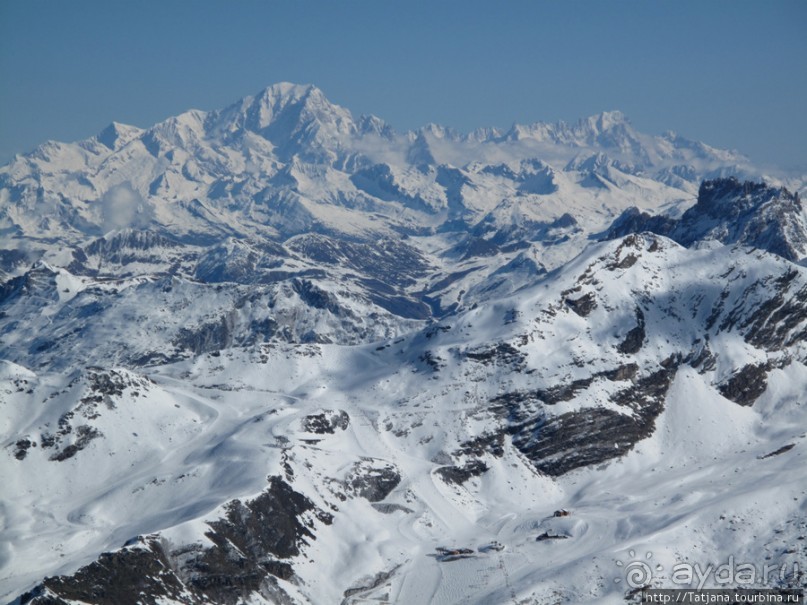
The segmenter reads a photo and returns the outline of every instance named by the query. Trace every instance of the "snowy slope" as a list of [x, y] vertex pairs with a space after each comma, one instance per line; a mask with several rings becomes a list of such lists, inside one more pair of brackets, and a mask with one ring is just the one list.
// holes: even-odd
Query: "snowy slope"
[[[213, 353], [136, 374], [123, 370], [35, 375], [17, 366], [6, 364], [6, 452], [4, 485], [21, 486], [6, 497], [8, 549], [3, 572], [9, 598], [44, 576], [69, 572], [138, 534], [161, 532], [156, 550], [174, 561], [184, 592], [162, 602], [202, 602], [211, 589], [182, 555], [190, 542], [217, 549], [209, 531], [227, 517], [226, 501], [276, 493], [283, 484], [308, 501], [296, 543], [300, 554], [279, 550], [271, 558], [290, 565], [291, 573], [271, 574], [250, 602], [273, 602], [279, 591], [300, 602], [360, 602], [385, 596], [394, 602], [620, 602], [626, 588], [618, 564], [632, 550], [668, 569], [686, 557], [719, 564], [726, 557], [804, 562], [804, 550], [787, 548], [805, 527], [804, 416], [807, 273], [782, 259], [741, 249], [687, 250], [662, 237], [630, 237], [598, 246], [528, 291], [399, 339], [364, 345], [262, 345]], [[45, 584], [58, 595], [79, 594], [98, 579]], [[440, 547], [474, 549], [468, 558], [442, 560]], [[31, 418], [22, 408], [43, 399], [41, 415]], [[744, 375], [757, 390], [734, 388]], [[562, 435], [546, 436], [558, 423], [565, 423]], [[558, 508], [572, 511], [568, 518], [552, 518]], [[506, 547], [501, 552], [484, 546], [496, 540]], [[62, 460], [68, 443], [82, 446]], [[661, 570], [654, 583], [670, 585]], [[20, 435], [37, 446], [20, 446]]]

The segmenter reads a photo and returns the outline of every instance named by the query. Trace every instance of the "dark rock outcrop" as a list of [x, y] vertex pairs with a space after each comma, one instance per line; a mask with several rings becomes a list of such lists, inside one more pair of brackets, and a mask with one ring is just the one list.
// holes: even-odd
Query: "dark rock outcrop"
[[740, 405], [745, 406], [751, 406], [767, 388], [767, 372], [771, 369], [769, 364], [763, 363], [761, 364], [749, 364], [741, 368], [734, 373], [730, 379], [718, 386], [718, 390], [723, 396]]
[[637, 364], [632, 363], [621, 365], [616, 368], [595, 373], [588, 377], [574, 380], [570, 382], [546, 388], [541, 388], [530, 391], [516, 391], [505, 393], [490, 400], [499, 411], [503, 407], [518, 405], [532, 405], [539, 402], [548, 405], [554, 405], [561, 402], [569, 401], [587, 389], [598, 379], [605, 379], [611, 381], [620, 381], [633, 380], [638, 372], [639, 368]]
[[308, 415], [302, 420], [302, 427], [304, 431], [319, 434], [334, 434], [337, 428], [343, 430], [347, 430], [349, 423], [349, 415], [344, 410], [323, 410], [321, 413]]
[[679, 220], [664, 216], [652, 216], [635, 208], [628, 209], [614, 221], [605, 234], [605, 239], [615, 239], [631, 233], [647, 231], [666, 236], [687, 247], [702, 241], [715, 240], [725, 244], [737, 244], [762, 249], [792, 261], [800, 260], [807, 252], [807, 228], [803, 216], [804, 209], [800, 198], [786, 189], [749, 181], [741, 182], [734, 177], [703, 181], [700, 187], [696, 204], [687, 210]]
[[505, 404], [505, 411], [510, 421], [507, 430], [512, 436], [514, 446], [526, 456], [539, 471], [556, 477], [575, 469], [601, 463], [627, 453], [640, 441], [650, 436], [655, 428], [655, 420], [663, 409], [664, 399], [677, 370], [677, 364], [673, 362], [669, 366], [635, 381], [633, 385], [616, 393], [612, 398], [613, 402], [625, 408], [624, 412], [598, 407], [551, 416], [540, 411], [536, 414], [529, 412], [529, 408], [513, 403]]
[[95, 605], [135, 605], [167, 599], [187, 605], [210, 603], [234, 605], [257, 593], [271, 602], [292, 603], [275, 578], [290, 579], [294, 577], [292, 562], [302, 546], [314, 539], [314, 519], [330, 525], [331, 516], [315, 507], [313, 503], [279, 477], [273, 475], [266, 490], [252, 500], [234, 500], [227, 506], [224, 518], [209, 523], [210, 529], [206, 534], [213, 546], [194, 544], [176, 547], [157, 536], [139, 537], [117, 551], [101, 554], [97, 560], [69, 576], [48, 577], [33, 590], [19, 598], [22, 605], [64, 605], [71, 600]]
[[357, 495], [366, 499], [371, 502], [379, 502], [385, 499], [400, 482], [401, 478], [399, 471], [393, 464], [379, 460], [365, 458], [355, 464], [347, 479], [347, 488]]
[[628, 332], [617, 348], [620, 353], [628, 355], [637, 353], [641, 348], [644, 342], [646, 336], [645, 327], [645, 320], [644, 315], [641, 309], [637, 307], [635, 312], [636, 316], [637, 325]]
[[473, 477], [480, 476], [490, 469], [482, 460], [473, 459], [461, 466], [446, 466], [438, 468], [435, 472], [441, 476], [445, 481], [459, 485], [464, 483]]
[[526, 357], [525, 354], [509, 343], [502, 342], [490, 347], [465, 351], [465, 356], [469, 359], [487, 365], [495, 365], [510, 366], [523, 369]]
[[187, 594], [186, 587], [177, 575], [162, 544], [155, 537], [140, 539], [134, 544], [113, 552], [104, 553], [94, 562], [82, 568], [72, 575], [46, 578], [42, 584], [20, 598], [21, 604], [42, 605], [67, 605], [69, 600], [101, 605], [139, 605], [147, 594], [149, 602], [156, 602], [162, 598], [171, 599], [179, 603], [194, 605], [202, 602], [200, 595]]
[[576, 299], [567, 298], [565, 301], [566, 305], [581, 317], [587, 317], [591, 312], [597, 306], [596, 297], [592, 291]]

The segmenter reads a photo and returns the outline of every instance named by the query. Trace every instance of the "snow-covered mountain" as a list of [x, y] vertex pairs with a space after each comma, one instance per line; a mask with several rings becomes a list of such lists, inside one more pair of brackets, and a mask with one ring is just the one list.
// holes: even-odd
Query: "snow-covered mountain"
[[[401, 134], [375, 116], [356, 118], [312, 87], [280, 83], [217, 112], [189, 111], [146, 130], [114, 123], [93, 139], [71, 144], [49, 143], [0, 169], [0, 374], [1, 596], [15, 603], [618, 603], [636, 599], [639, 586], [681, 587], [671, 573], [677, 564], [720, 565], [731, 559], [786, 570], [751, 585], [777, 589], [803, 586], [806, 551], [807, 282], [807, 217], [799, 195], [756, 170], [743, 156], [675, 136], [639, 134], [618, 111], [569, 124], [532, 124], [460, 134], [436, 125]], [[625, 572], [641, 563], [650, 573], [637, 584]]]
[[632, 197], [642, 197], [645, 208], [691, 200], [701, 179], [719, 173], [754, 173], [744, 157], [668, 134], [655, 137], [636, 132], [621, 113], [609, 112], [572, 124], [515, 125], [510, 131], [485, 130], [462, 136], [432, 125], [415, 132], [398, 133], [375, 116], [354, 119], [350, 112], [329, 102], [316, 87], [278, 84], [218, 112], [189, 111], [146, 130], [114, 123], [96, 137], [73, 144], [49, 142], [28, 155], [18, 156], [0, 171], [2, 227], [6, 237], [33, 240], [31, 254], [42, 253], [49, 237], [73, 244], [120, 228], [159, 228], [189, 244], [221, 239], [223, 235], [280, 239], [312, 231], [362, 237], [379, 234], [420, 233], [429, 230], [461, 233], [488, 215], [506, 223], [514, 201], [532, 218], [550, 223], [569, 211], [577, 220], [604, 221]]
[[745, 246], [763, 249], [793, 261], [798, 261], [807, 257], [807, 216], [798, 194], [791, 194], [786, 188], [776, 188], [748, 181], [741, 183], [735, 178], [704, 181], [701, 186], [696, 204], [688, 209], [678, 220], [665, 216], [652, 216], [635, 208], [628, 209], [617, 219], [608, 231], [607, 238], [611, 239], [632, 232], [651, 231], [658, 234], [669, 236], [685, 246], [711, 241], [727, 244], [739, 243]]

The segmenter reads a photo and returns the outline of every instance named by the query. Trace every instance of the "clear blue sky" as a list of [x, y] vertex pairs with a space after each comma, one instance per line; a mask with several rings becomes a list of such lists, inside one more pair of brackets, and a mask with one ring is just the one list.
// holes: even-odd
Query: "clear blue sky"
[[737, 148], [760, 164], [807, 171], [807, 0], [691, 0], [454, 1], [329, 0], [325, 1], [91, 0], [0, 0], [0, 163], [48, 139], [75, 140], [93, 135], [113, 120], [145, 127], [189, 108], [216, 109], [278, 81], [316, 84], [330, 99], [357, 114], [372, 112], [402, 130], [435, 121], [465, 131], [481, 126], [509, 127], [514, 122], [569, 120], [610, 109], [622, 109], [638, 129], [656, 134], [669, 129], [720, 147]]

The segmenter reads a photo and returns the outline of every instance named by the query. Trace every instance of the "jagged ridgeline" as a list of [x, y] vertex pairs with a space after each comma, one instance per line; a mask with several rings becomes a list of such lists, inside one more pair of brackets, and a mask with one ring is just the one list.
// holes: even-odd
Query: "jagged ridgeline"
[[[77, 143], [48, 143], [0, 168], [0, 481], [1, 486], [0, 601], [23, 604], [455, 603], [617, 603], [633, 598], [624, 573], [631, 552], [656, 565], [647, 585], [673, 588], [667, 573], [686, 553], [703, 553], [702, 566], [736, 560], [805, 568], [805, 425], [807, 421], [807, 216], [803, 207], [804, 179], [780, 181], [764, 175], [741, 155], [675, 136], [641, 134], [617, 111], [570, 123], [532, 124], [460, 134], [436, 125], [402, 134], [372, 115], [355, 118], [313, 86], [278, 84], [219, 111], [190, 111], [144, 130], [114, 123], [97, 136]], [[765, 588], [799, 587], [798, 574], [787, 572]]]

